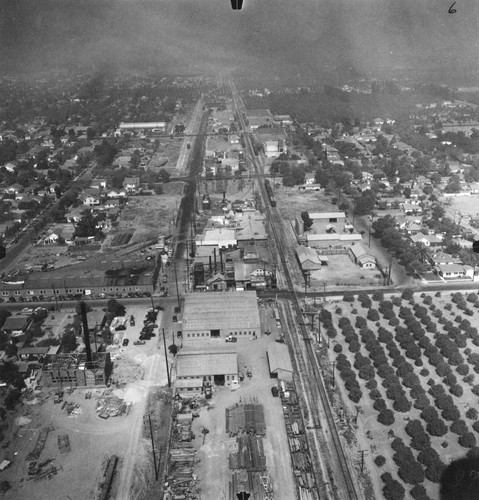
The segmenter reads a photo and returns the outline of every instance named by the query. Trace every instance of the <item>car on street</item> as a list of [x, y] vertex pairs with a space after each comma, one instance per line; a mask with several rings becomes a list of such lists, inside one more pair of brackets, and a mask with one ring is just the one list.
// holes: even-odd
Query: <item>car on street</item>
[[174, 313], [176, 314], [180, 312], [180, 309], [177, 305], [174, 309]]
[[179, 321], [178, 320], [177, 316], [175, 315], [172, 316], [172, 321], [175, 322]]
[[130, 339], [127, 338], [123, 339], [122, 345], [124, 346], [128, 346], [129, 342], [129, 340]]
[[272, 386], [274, 387], [271, 387], [271, 392], [273, 397], [277, 397], [279, 396], [279, 392], [277, 387], [276, 386]]
[[144, 345], [146, 342], [143, 340], [137, 340], [139, 341], [134, 341], [134, 345]]

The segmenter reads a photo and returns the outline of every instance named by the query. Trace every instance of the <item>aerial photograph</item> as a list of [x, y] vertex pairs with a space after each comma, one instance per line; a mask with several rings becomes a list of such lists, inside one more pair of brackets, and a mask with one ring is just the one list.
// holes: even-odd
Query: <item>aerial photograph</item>
[[479, 3], [471, 0], [1, 0], [0, 5], [0, 498], [17, 500], [479, 500]]

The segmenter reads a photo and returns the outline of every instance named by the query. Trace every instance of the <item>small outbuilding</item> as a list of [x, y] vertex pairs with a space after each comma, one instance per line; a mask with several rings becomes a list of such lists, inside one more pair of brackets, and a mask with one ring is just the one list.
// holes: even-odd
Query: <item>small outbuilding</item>
[[269, 369], [271, 377], [278, 378], [285, 381], [293, 381], [293, 368], [288, 348], [286, 344], [275, 342], [269, 345], [267, 349], [267, 356], [269, 365]]

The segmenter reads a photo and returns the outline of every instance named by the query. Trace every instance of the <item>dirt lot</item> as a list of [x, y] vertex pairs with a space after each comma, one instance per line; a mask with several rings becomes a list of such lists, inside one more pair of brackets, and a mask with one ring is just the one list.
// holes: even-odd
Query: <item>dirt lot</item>
[[471, 195], [469, 196], [459, 196], [443, 197], [439, 200], [446, 212], [446, 216], [470, 230], [474, 233], [478, 232], [477, 228], [472, 227], [469, 223], [471, 218], [475, 219], [479, 218], [479, 197], [476, 195]]
[[352, 283], [359, 283], [363, 280], [365, 285], [370, 282], [375, 281], [382, 278], [381, 273], [377, 270], [369, 270], [361, 268], [359, 265], [355, 264], [347, 254], [340, 254], [336, 255], [327, 255], [328, 259], [328, 266], [323, 266], [321, 270], [311, 272], [311, 287], [319, 289], [325, 281], [329, 285], [334, 285], [339, 282], [344, 283], [349, 280]]
[[[107, 457], [116, 453], [120, 459], [112, 497], [120, 499], [144, 498], [146, 481], [153, 479], [149, 459], [149, 436], [141, 425], [150, 388], [166, 385], [165, 363], [158, 349], [158, 337], [154, 337], [144, 345], [134, 346], [133, 341], [137, 339], [147, 310], [146, 306], [127, 307], [127, 314], [136, 316], [136, 326], [119, 333], [118, 340], [130, 338], [129, 347], [114, 347], [111, 351], [114, 367], [111, 394], [123, 399], [128, 405], [127, 415], [112, 417], [107, 420], [100, 419], [95, 410], [99, 398], [105, 394], [106, 388], [93, 389], [91, 399], [85, 399], [86, 389], [75, 389], [70, 395], [66, 389], [64, 400], [78, 405], [77, 409], [69, 416], [61, 404], [53, 404], [53, 391], [46, 390], [30, 396], [24, 405], [18, 407], [16, 422], [10, 427], [2, 446], [2, 456], [14, 463], [0, 474], [0, 480], [8, 480], [13, 488], [4, 497], [15, 499], [31, 498], [36, 499], [54, 498], [77, 500], [96, 498]], [[38, 461], [53, 460], [52, 464], [59, 469], [57, 475], [40, 481], [27, 480], [28, 463], [25, 458], [34, 448], [40, 429], [52, 426]], [[133, 497], [120, 487], [129, 484], [134, 471], [145, 480], [141, 489], [135, 486]], [[68, 434], [71, 452], [61, 454], [58, 447], [58, 436]], [[68, 319], [68, 310], [58, 316], [57, 328]], [[49, 317], [50, 327], [55, 329], [53, 322]]]
[[299, 191], [297, 187], [286, 187], [281, 185], [281, 181], [275, 183], [271, 179], [271, 183], [274, 187], [275, 196], [277, 201], [277, 207], [284, 220], [293, 220], [299, 217], [302, 211], [314, 212], [339, 211], [338, 206], [331, 203], [332, 196], [326, 195], [322, 192], [306, 191]]
[[171, 233], [173, 214], [178, 209], [181, 199], [183, 188], [183, 183], [177, 182], [164, 185], [164, 194], [160, 195], [131, 197], [127, 205], [123, 210], [119, 222], [119, 226], [111, 230], [103, 245], [103, 249], [107, 248], [112, 245], [113, 240], [118, 234], [133, 233], [129, 243], [132, 245], [156, 238], [161, 235], [167, 236]]
[[[195, 444], [199, 449], [198, 475], [200, 479], [201, 497], [223, 499], [228, 498], [228, 454], [234, 447], [235, 439], [230, 439], [225, 432], [225, 409], [240, 402], [256, 402], [263, 405], [266, 425], [266, 433], [264, 445], [267, 469], [273, 483], [275, 500], [290, 500], [295, 498], [295, 488], [292, 474], [291, 461], [280, 398], [272, 398], [271, 387], [278, 382], [270, 378], [266, 356], [267, 343], [273, 342], [276, 334], [271, 307], [263, 305], [260, 309], [262, 318], [268, 321], [268, 325], [263, 324], [263, 328], [267, 328], [273, 333], [269, 336], [263, 335], [256, 340], [239, 339], [236, 344], [229, 344], [236, 347], [238, 354], [238, 362], [240, 370], [247, 366], [252, 372], [252, 379], [246, 377], [237, 390], [233, 391], [227, 387], [216, 388], [209, 408], [202, 407], [199, 418], [194, 420], [193, 432], [196, 436]], [[201, 430], [204, 426], [209, 430], [204, 446]]]

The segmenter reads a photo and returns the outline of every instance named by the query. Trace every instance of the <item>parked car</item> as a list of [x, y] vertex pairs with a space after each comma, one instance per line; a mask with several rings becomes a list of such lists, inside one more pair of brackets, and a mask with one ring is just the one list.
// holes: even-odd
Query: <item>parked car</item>
[[272, 386], [274, 387], [271, 387], [271, 392], [273, 397], [277, 397], [279, 396], [279, 392], [277, 387], [276, 386]]
[[176, 314], [180, 312], [180, 309], [177, 305], [174, 309], [174, 313]]
[[229, 336], [224, 340], [227, 342], [233, 342], [233, 343], [237, 342], [237, 338], [233, 336], [229, 335], [231, 336]]
[[128, 346], [129, 342], [129, 340], [130, 339], [127, 338], [123, 339], [122, 345], [124, 346]]
[[173, 315], [172, 320], [173, 322], [177, 322], [178, 320], [177, 316], [175, 315]]
[[143, 340], [137, 340], [139, 341], [134, 341], [134, 345], [144, 345], [146, 342]]

